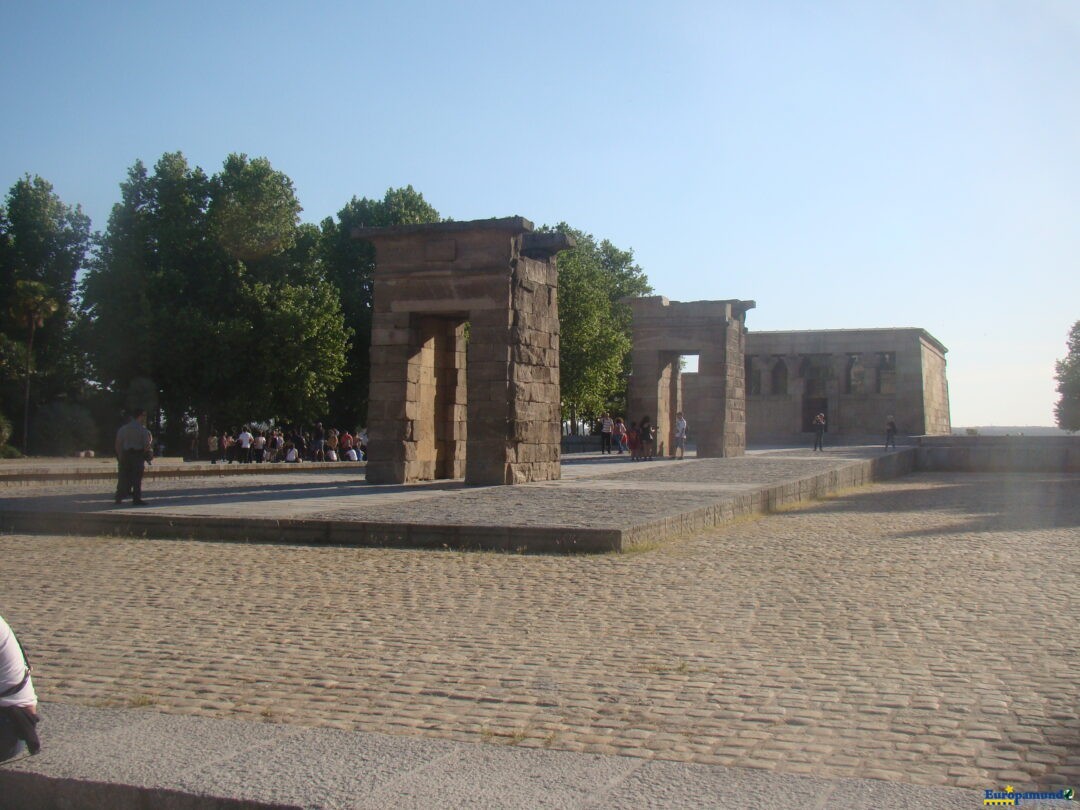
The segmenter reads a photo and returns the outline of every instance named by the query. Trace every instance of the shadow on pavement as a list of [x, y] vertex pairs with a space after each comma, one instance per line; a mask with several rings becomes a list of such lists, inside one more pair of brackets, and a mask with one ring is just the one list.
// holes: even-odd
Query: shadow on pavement
[[[149, 481], [144, 487], [143, 494], [151, 506], [186, 507], [230, 503], [240, 507], [250, 504], [267, 503], [299, 499], [338, 498], [369, 493], [381, 495], [393, 495], [407, 493], [419, 494], [462, 489], [465, 485], [460, 481], [442, 481], [423, 484], [393, 485], [369, 485], [361, 478], [349, 481], [298, 483], [261, 483], [234, 481], [196, 486], [162, 488]], [[98, 492], [62, 493], [51, 495], [0, 498], [0, 510], [79, 512], [98, 512], [133, 508], [128, 500], [118, 507], [113, 502], [113, 490], [111, 486]]]
[[[890, 492], [852, 492], [808, 508], [819, 513], [892, 512], [936, 512], [968, 515], [962, 523], [950, 522], [948, 532], [1022, 531], [1080, 526], [1080, 476], [1048, 473], [1020, 473], [1012, 474], [990, 473], [918, 473], [895, 483], [900, 487]], [[911, 532], [899, 533], [894, 537], [913, 537], [937, 534], [941, 529], [929, 528]], [[936, 487], [925, 489], [908, 488], [903, 485], [922, 481], [937, 483]]]

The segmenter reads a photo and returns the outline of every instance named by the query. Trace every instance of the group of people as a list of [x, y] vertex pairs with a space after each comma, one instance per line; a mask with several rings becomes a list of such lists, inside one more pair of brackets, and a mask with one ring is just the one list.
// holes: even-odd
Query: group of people
[[[599, 421], [602, 454], [628, 454], [631, 461], [651, 460], [655, 457], [656, 445], [656, 430], [647, 414], [638, 422], [630, 422], [628, 426], [621, 416], [613, 418], [605, 411]], [[673, 458], [684, 458], [688, 425], [681, 411], [676, 414], [674, 429], [674, 439], [671, 454]]]
[[212, 432], [207, 441], [207, 449], [212, 463], [298, 463], [302, 461], [362, 461], [366, 459], [367, 437], [365, 429], [352, 434], [348, 431], [324, 427], [320, 421], [309, 431], [294, 427], [251, 430], [247, 425], [239, 430]]

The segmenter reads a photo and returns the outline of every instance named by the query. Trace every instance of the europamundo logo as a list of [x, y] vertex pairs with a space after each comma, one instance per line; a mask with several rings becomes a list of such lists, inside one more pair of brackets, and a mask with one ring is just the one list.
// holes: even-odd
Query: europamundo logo
[[1003, 790], [984, 790], [983, 806], [1021, 806], [1024, 801], [1072, 801], [1075, 797], [1075, 791], [1071, 788], [1065, 788], [1055, 792], [1020, 791], [1008, 784]]

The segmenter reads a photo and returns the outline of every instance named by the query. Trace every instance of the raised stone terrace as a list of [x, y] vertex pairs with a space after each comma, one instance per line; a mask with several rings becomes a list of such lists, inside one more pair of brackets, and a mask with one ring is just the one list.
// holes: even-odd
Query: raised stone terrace
[[72, 473], [67, 479], [0, 488], [0, 528], [11, 531], [57, 532], [367, 546], [396, 546], [580, 553], [629, 550], [705, 529], [739, 517], [760, 514], [910, 471], [915, 456], [911, 448], [884, 454], [879, 448], [838, 448], [818, 455], [805, 450], [774, 450], [734, 459], [656, 460], [631, 464], [626, 457], [586, 455], [563, 460], [563, 479], [509, 487], [467, 487], [461, 481], [403, 485], [373, 485], [365, 483], [362, 465], [252, 465], [202, 466], [198, 475], [182, 464], [156, 464], [144, 488], [149, 507], [114, 507], [111, 481], [100, 463], [87, 481]]

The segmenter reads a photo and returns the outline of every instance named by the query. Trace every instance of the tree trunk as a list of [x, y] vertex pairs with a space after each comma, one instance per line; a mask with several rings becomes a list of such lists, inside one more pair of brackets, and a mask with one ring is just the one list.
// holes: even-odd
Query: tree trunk
[[31, 320], [29, 337], [27, 350], [25, 392], [24, 399], [23, 430], [22, 452], [25, 456], [28, 451], [28, 429], [29, 415], [32, 351], [36, 326], [36, 321]]

